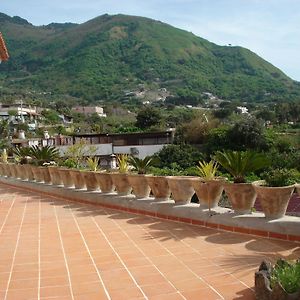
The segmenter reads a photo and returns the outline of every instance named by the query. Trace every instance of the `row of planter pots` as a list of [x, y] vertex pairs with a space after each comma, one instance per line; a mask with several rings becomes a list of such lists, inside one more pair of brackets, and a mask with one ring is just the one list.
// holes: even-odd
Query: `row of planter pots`
[[[39, 167], [27, 164], [21, 165], [0, 163], [0, 175], [10, 177], [56, 185], [62, 185], [67, 188], [85, 189], [89, 191], [95, 191], [99, 190], [103, 193], [109, 193], [116, 191], [119, 196], [133, 194], [139, 199], [149, 197], [151, 191], [156, 200], [161, 201], [169, 199], [171, 194], [176, 204], [185, 204], [190, 202], [195, 192], [200, 202], [200, 208], [216, 208], [224, 189], [230, 201], [235, 212], [241, 214], [250, 213], [258, 194], [261, 205], [266, 217], [271, 218], [279, 218], [285, 215], [289, 200], [296, 186], [277, 188], [262, 187], [258, 181], [251, 184], [239, 184], [227, 183], [224, 178], [220, 178], [210, 181], [203, 181], [200, 177], [178, 176], [159, 176], [100, 172], [84, 171], [54, 167]], [[298, 191], [300, 194], [300, 186], [296, 185]]]

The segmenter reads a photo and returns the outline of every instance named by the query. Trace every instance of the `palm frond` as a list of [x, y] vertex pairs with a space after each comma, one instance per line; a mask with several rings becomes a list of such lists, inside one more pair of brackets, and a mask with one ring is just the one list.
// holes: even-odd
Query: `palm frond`
[[141, 159], [137, 157], [130, 156], [128, 160], [128, 163], [132, 166], [134, 170], [138, 172], [138, 174], [146, 174], [148, 171], [150, 166], [151, 166], [153, 159], [152, 157], [148, 156], [147, 156], [143, 159]]
[[229, 150], [227, 151], [217, 151], [214, 157], [216, 161], [234, 177], [234, 183], [241, 183], [245, 182], [245, 176], [249, 173], [256, 171], [265, 167], [269, 165], [270, 163], [269, 159], [265, 155], [261, 153], [257, 153], [252, 151], [234, 151]]

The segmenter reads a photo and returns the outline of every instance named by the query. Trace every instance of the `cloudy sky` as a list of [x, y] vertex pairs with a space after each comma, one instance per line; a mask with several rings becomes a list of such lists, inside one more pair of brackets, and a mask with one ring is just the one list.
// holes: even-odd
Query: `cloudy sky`
[[35, 25], [42, 25], [54, 22], [70, 22], [81, 23], [105, 13], [112, 14], [120, 13], [143, 16], [163, 21], [172, 25], [192, 32], [215, 43], [222, 45], [230, 44], [247, 47], [282, 70], [293, 79], [300, 81], [300, 0], [117, 0], [16, 0], [0, 1], [0, 11], [11, 16], [19, 15]]

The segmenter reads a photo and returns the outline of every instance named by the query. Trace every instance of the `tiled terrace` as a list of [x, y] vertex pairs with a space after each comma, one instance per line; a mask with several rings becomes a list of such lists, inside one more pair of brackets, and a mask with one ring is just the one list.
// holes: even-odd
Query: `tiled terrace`
[[263, 258], [274, 259], [281, 257], [292, 259], [300, 256], [300, 244], [284, 241], [268, 239], [179, 223], [81, 204], [64, 201], [8, 187], [0, 184], [0, 299], [89, 299], [114, 299], [119, 300], [126, 299], [198, 299], [254, 299], [254, 272]]

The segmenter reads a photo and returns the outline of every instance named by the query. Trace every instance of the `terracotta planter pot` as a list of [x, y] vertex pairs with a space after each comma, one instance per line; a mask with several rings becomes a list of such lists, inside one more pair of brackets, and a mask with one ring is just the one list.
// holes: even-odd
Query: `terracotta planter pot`
[[148, 198], [151, 190], [146, 178], [146, 175], [138, 174], [128, 174], [127, 178], [129, 183], [132, 188], [132, 192], [135, 196], [135, 197], [139, 199], [144, 198]]
[[57, 170], [62, 181], [65, 188], [70, 188], [74, 187], [74, 183], [72, 178], [70, 174], [70, 170], [65, 168], [58, 168]]
[[224, 187], [225, 179], [218, 179], [206, 181], [200, 178], [198, 179], [194, 179], [192, 182], [193, 187], [199, 200], [200, 204], [200, 208], [214, 208], [218, 206], [218, 203], [221, 197]]
[[128, 195], [131, 193], [132, 189], [132, 188], [129, 183], [127, 178], [127, 174], [121, 173], [112, 173], [110, 174], [114, 185], [115, 185], [118, 195]]
[[236, 213], [242, 214], [251, 213], [251, 209], [254, 205], [256, 198], [256, 193], [251, 183], [225, 183], [224, 185], [224, 189], [231, 203], [232, 207]]
[[95, 175], [96, 172], [90, 171], [83, 171], [82, 174], [84, 178], [86, 186], [86, 189], [89, 191], [95, 191], [99, 190], [99, 186], [97, 181]]
[[111, 177], [109, 173], [104, 173], [98, 172], [94, 174], [96, 175], [95, 176], [99, 186], [102, 193], [110, 193], [114, 191], [115, 189], [115, 185], [114, 185]]
[[41, 172], [40, 167], [35, 166], [31, 166], [33, 174], [34, 174], [34, 178], [36, 182], [42, 182], [44, 181], [43, 174]]
[[49, 172], [48, 167], [42, 167], [44, 166], [40, 167], [39, 166], [41, 176], [42, 176], [44, 183], [49, 184], [51, 184], [51, 178]]
[[18, 170], [18, 174], [20, 175], [18, 175], [21, 180], [28, 180], [28, 176], [25, 168], [24, 166], [26, 165], [19, 165], [17, 166]]
[[12, 177], [11, 171], [10, 167], [8, 163], [6, 163], [4, 164], [4, 168], [6, 176], [7, 177]]
[[171, 191], [172, 197], [176, 204], [185, 204], [190, 203], [191, 199], [195, 192], [192, 183], [195, 178], [196, 177], [180, 176], [168, 176], [167, 178], [169, 187]]
[[148, 175], [147, 174], [146, 179], [151, 189], [152, 193], [157, 201], [164, 201], [169, 199], [170, 197], [171, 191], [169, 187], [167, 178], [164, 176], [156, 176]]
[[75, 188], [78, 189], [82, 189], [86, 188], [85, 180], [83, 174], [83, 172], [79, 170], [71, 170], [69, 171], [74, 183]]
[[18, 176], [17, 174], [18, 178], [20, 178], [22, 180], [28, 180], [28, 178], [27, 173], [24, 167], [24, 165], [19, 164], [17, 165], [16, 166], [17, 172]]
[[261, 206], [266, 218], [270, 218], [275, 219], [283, 217], [285, 215], [289, 201], [292, 195], [295, 188], [294, 185], [282, 187], [271, 187], [263, 186], [263, 181], [257, 181], [253, 183], [254, 189], [256, 190]]
[[59, 170], [58, 172], [59, 167], [51, 166], [53, 167], [48, 167], [49, 174], [51, 179], [52, 185], [63, 185], [63, 182], [60, 176]]
[[32, 170], [32, 166], [28, 164], [24, 164], [23, 167], [27, 175], [27, 179], [30, 181], [34, 181], [34, 175]]
[[17, 171], [15, 167], [15, 164], [9, 163], [8, 165], [10, 172], [10, 177], [15, 178], [17, 178]]
[[296, 184], [296, 186], [295, 184], [296, 190], [299, 196], [300, 196], [300, 184]]
[[0, 163], [0, 176], [5, 176], [4, 168], [3, 163]]
[[0, 163], [1, 175], [2, 176], [4, 177], [7, 176], [7, 172], [8, 166], [7, 168], [7, 163]]

